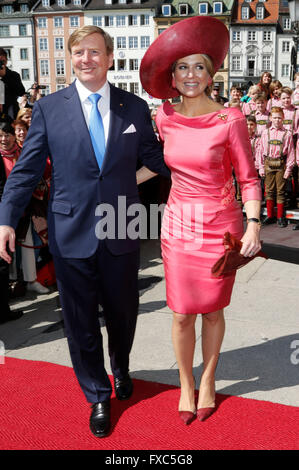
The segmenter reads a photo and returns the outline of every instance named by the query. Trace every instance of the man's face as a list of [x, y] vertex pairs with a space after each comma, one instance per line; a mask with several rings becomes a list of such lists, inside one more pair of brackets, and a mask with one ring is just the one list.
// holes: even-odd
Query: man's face
[[266, 108], [266, 101], [262, 100], [259, 100], [259, 99], [254, 103], [256, 103], [256, 107], [257, 111], [263, 114], [265, 112]]
[[247, 126], [250, 137], [251, 136], [255, 133], [256, 129], [256, 125], [255, 123], [251, 121], [247, 121]]
[[291, 96], [288, 94], [283, 92], [281, 95], [280, 99], [281, 99], [282, 105], [285, 109], [286, 108], [290, 107], [291, 103]]
[[[0, 61], [4, 63], [5, 67], [7, 64], [7, 59], [5, 55], [0, 55]], [[2, 69], [4, 68], [2, 64], [1, 70]]]
[[15, 143], [15, 136], [2, 130], [0, 130], [0, 150], [8, 151], [12, 149]]
[[107, 55], [104, 38], [99, 33], [92, 33], [73, 46], [71, 50], [72, 63], [76, 76], [83, 85], [91, 91], [94, 92], [103, 86], [106, 80], [108, 69], [113, 65], [113, 54]]
[[277, 129], [281, 127], [283, 123], [283, 115], [281, 113], [273, 112], [271, 116], [271, 121], [275, 128], [277, 128]]

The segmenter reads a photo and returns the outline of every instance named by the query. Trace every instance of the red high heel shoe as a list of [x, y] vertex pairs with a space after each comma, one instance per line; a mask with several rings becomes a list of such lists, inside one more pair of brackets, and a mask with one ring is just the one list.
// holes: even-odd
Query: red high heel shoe
[[185, 425], [189, 425], [196, 417], [196, 413], [195, 412], [187, 411], [179, 411], [179, 415], [180, 419], [184, 422]]
[[203, 421], [210, 417], [215, 411], [215, 407], [208, 407], [204, 408], [201, 408], [197, 409], [197, 418], [200, 420], [198, 421]]

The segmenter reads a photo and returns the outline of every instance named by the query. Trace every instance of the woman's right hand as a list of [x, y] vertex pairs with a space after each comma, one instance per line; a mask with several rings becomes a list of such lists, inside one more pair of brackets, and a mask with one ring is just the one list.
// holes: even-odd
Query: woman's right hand
[[12, 227], [4, 225], [0, 225], [0, 257], [10, 264], [12, 260], [12, 259], [7, 250], [7, 242], [9, 247], [10, 252], [14, 252], [15, 250], [15, 231]]

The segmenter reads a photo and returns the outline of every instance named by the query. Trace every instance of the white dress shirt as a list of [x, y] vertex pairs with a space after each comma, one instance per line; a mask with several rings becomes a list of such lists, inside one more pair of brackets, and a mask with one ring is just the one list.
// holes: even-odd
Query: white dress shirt
[[[98, 102], [98, 108], [102, 118], [104, 128], [105, 138], [106, 145], [109, 131], [110, 117], [110, 87], [108, 81], [106, 81], [102, 88], [101, 88], [95, 92], [101, 95], [101, 97]], [[87, 126], [89, 129], [89, 120], [92, 107], [92, 104], [88, 98], [93, 93], [89, 90], [76, 78], [75, 84], [78, 92]]]

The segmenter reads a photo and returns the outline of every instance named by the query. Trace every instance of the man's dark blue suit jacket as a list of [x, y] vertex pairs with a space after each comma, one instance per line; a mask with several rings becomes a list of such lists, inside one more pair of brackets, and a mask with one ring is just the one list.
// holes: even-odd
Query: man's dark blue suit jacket
[[[74, 83], [68, 87], [37, 101], [34, 107], [32, 121], [21, 155], [7, 181], [0, 206], [0, 225], [9, 225], [15, 228], [29, 201], [32, 193], [43, 174], [47, 157], [50, 157], [52, 164], [52, 176], [48, 214], [49, 236], [49, 247], [53, 255], [66, 258], [87, 258], [94, 254], [98, 245], [95, 228], [99, 218], [95, 216], [96, 207], [102, 203], [112, 205], [115, 211], [116, 222], [118, 218], [118, 196], [126, 196], [127, 205], [140, 202], [136, 182], [136, 166], [138, 160], [153, 171], [169, 177], [169, 171], [164, 163], [162, 149], [154, 134], [147, 104], [141, 98], [110, 85], [110, 126], [104, 161], [101, 171], [99, 170], [76, 87]], [[138, 249], [138, 240], [126, 239], [110, 239], [106, 241], [108, 249], [114, 254], [127, 253]], [[137, 132], [125, 132], [132, 124]]]

